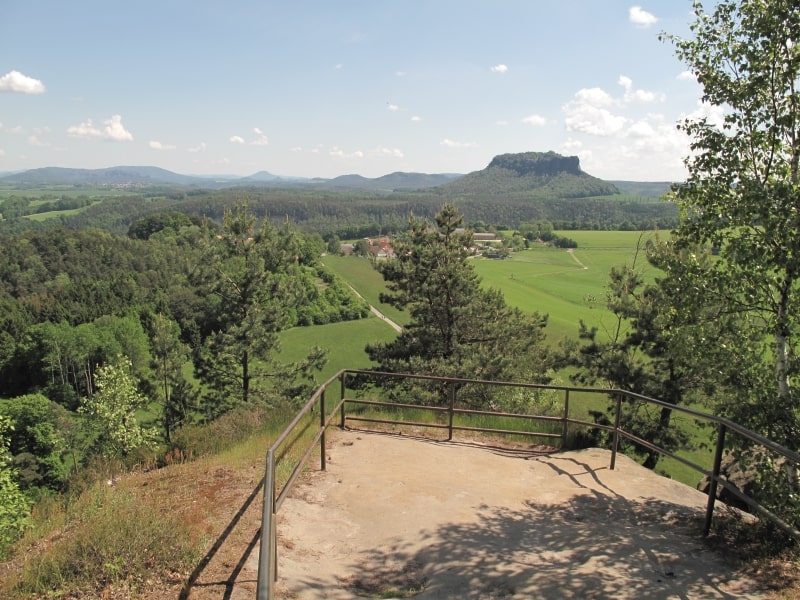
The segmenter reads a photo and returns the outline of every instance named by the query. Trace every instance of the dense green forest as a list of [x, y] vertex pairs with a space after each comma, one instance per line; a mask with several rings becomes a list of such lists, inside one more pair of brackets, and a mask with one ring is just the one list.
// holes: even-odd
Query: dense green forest
[[195, 218], [220, 219], [224, 211], [246, 195], [253, 210], [274, 220], [288, 220], [304, 231], [336, 235], [344, 240], [395, 232], [406, 229], [410, 214], [432, 219], [444, 203], [454, 202], [463, 213], [467, 223], [482, 221], [503, 228], [515, 228], [526, 221], [545, 220], [552, 222], [557, 229], [594, 229], [627, 230], [659, 228], [667, 230], [678, 223], [675, 205], [660, 200], [622, 195], [573, 198], [561, 198], [550, 195], [537, 197], [527, 192], [506, 192], [500, 200], [493, 194], [485, 196], [423, 192], [406, 192], [381, 195], [368, 192], [307, 190], [253, 187], [213, 191], [205, 190], [174, 191], [168, 195], [134, 195], [110, 197], [84, 205], [80, 212], [54, 213], [52, 218], [35, 220], [23, 217], [44, 212], [34, 203], [35, 196], [11, 196], [0, 205], [5, 218], [0, 223], [0, 235], [8, 235], [28, 229], [45, 229], [55, 227], [74, 229], [93, 227], [124, 235], [132, 223], [143, 216], [168, 211], [177, 211]]
[[[0, 379], [3, 383], [0, 413], [10, 418], [13, 429], [4, 432], [22, 491], [33, 496], [46, 490], [62, 490], [78, 467], [96, 455], [122, 460], [140, 450], [167, 441], [178, 427], [209, 421], [256, 398], [261, 404], [276, 405], [302, 401], [313, 384], [313, 373], [324, 361], [324, 355], [311, 348], [307, 359], [290, 365], [276, 362], [277, 333], [286, 328], [364, 318], [369, 307], [317, 261], [326, 246], [319, 236], [302, 235], [290, 226], [275, 227], [267, 219], [259, 224], [245, 203], [226, 211], [220, 224], [206, 219], [198, 223], [176, 212], [148, 218], [132, 228], [133, 238], [93, 228], [33, 230], [0, 239]], [[114, 439], [119, 432], [127, 430], [128, 440]], [[194, 364], [193, 374], [186, 376], [185, 364]]]

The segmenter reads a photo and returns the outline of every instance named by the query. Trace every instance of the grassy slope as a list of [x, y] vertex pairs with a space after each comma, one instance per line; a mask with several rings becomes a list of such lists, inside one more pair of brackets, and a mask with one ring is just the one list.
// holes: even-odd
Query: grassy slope
[[372, 265], [370, 261], [365, 258], [354, 256], [345, 256], [327, 255], [322, 258], [323, 264], [333, 270], [345, 280], [371, 305], [377, 308], [390, 319], [402, 325], [408, 322], [408, 314], [387, 304], [381, 303], [379, 297], [380, 293], [386, 290], [385, 284], [381, 275]]
[[386, 323], [373, 315], [366, 319], [309, 327], [298, 327], [281, 333], [282, 352], [281, 359], [288, 362], [302, 359], [311, 347], [316, 345], [328, 350], [328, 361], [324, 369], [317, 377], [318, 381], [322, 382], [343, 368], [368, 368], [371, 363], [364, 349], [367, 343], [379, 341], [391, 341], [397, 333]]

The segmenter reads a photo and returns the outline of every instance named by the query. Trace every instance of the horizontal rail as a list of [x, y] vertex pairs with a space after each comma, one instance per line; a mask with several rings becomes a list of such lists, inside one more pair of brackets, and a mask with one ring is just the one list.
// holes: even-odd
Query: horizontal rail
[[[724, 448], [726, 432], [735, 434], [785, 458], [797, 467], [800, 463], [800, 454], [725, 418], [625, 390], [471, 379], [362, 370], [342, 369], [322, 384], [270, 447], [267, 452], [257, 592], [257, 600], [273, 600], [273, 583], [277, 578], [276, 514], [319, 444], [321, 469], [325, 469], [325, 433], [339, 413], [339, 426], [344, 427], [347, 422], [420, 427], [447, 431], [450, 440], [456, 431], [561, 439], [562, 446], [566, 443], [568, 427], [576, 426], [605, 431], [612, 435], [611, 462], [610, 469], [614, 467], [619, 440], [624, 439], [650, 451], [677, 461], [709, 478], [710, 484], [705, 533], [709, 531], [715, 503], [716, 489], [720, 486], [759, 515], [771, 521], [787, 534], [800, 540], [800, 531], [730, 483], [721, 473], [720, 464]], [[620, 425], [620, 415], [623, 402], [642, 402], [713, 424], [718, 427], [717, 446], [712, 467], [706, 468], [623, 429]], [[467, 409], [456, 406], [457, 393], [465, 391], [470, 386], [507, 387], [564, 392], [563, 415], [530, 415], [487, 410]], [[388, 402], [374, 399], [347, 398], [346, 390], [348, 378], [382, 385], [391, 380], [412, 379], [447, 384], [449, 391], [449, 406], [425, 406], [417, 404]], [[575, 404], [575, 393], [600, 394], [616, 399], [616, 411], [614, 424], [590, 422], [570, 416], [570, 403]], [[463, 425], [455, 422], [455, 418], [477, 416], [541, 422], [562, 426], [561, 433]], [[346, 412], [348, 406], [359, 406], [377, 409], [404, 409], [427, 412], [447, 419], [448, 423], [409, 421]], [[302, 443], [308, 444], [284, 484], [279, 485], [276, 479], [277, 464], [288, 459], [292, 445]], [[329, 410], [326, 406], [325, 393], [338, 380], [341, 391], [339, 398]], [[312, 420], [303, 420], [319, 409], [319, 423], [315, 426]], [[308, 430], [316, 426], [316, 430], [310, 441], [305, 441]]]

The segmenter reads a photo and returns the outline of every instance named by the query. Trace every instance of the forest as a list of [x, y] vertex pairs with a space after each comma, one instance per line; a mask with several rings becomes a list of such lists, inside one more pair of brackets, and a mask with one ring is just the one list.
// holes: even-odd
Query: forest
[[[280, 364], [273, 358], [278, 349], [276, 334], [284, 328], [364, 318], [369, 307], [318, 262], [325, 246], [320, 236], [303, 236], [292, 228], [257, 221], [245, 203], [226, 212], [220, 224], [206, 220], [198, 223], [176, 212], [149, 218], [131, 228], [132, 237], [120, 236], [98, 229], [47, 229], [4, 238], [0, 241], [0, 379], [4, 382], [0, 414], [10, 419], [14, 428], [4, 432], [20, 489], [33, 498], [48, 491], [63, 491], [80, 466], [95, 456], [123, 459], [140, 449], [168, 444], [175, 430], [191, 423], [205, 423], [253, 399], [270, 406], [301, 401], [313, 384], [312, 371], [325, 357], [312, 347], [306, 360], [293, 364]], [[194, 375], [184, 376], [184, 365], [194, 364]]]

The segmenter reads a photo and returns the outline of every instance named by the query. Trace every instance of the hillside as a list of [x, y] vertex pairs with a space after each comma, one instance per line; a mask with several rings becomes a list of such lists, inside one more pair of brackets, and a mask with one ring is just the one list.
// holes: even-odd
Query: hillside
[[441, 187], [443, 192], [496, 198], [511, 195], [525, 195], [531, 198], [581, 198], [611, 196], [621, 194], [616, 186], [588, 174], [581, 170], [579, 160], [577, 156], [565, 157], [551, 151], [546, 153], [532, 152], [513, 154], [505, 154], [496, 156], [485, 169], [468, 174]]
[[149, 166], [118, 166], [102, 169], [83, 169], [52, 167], [39, 168], [17, 173], [0, 178], [4, 184], [35, 185], [88, 185], [157, 184], [188, 185], [196, 184], [199, 178], [177, 174], [161, 168]]
[[[0, 177], [0, 192], [10, 194], [9, 201], [0, 196], [0, 236], [35, 228], [62, 226], [76, 229], [94, 227], [124, 234], [138, 218], [162, 211], [178, 211], [191, 216], [220, 219], [225, 208], [246, 197], [257, 214], [279, 215], [310, 231], [351, 239], [403, 230], [411, 213], [423, 218], [432, 218], [444, 203], [455, 203], [468, 222], [515, 228], [524, 222], [547, 220], [562, 229], [610, 229], [671, 228], [677, 221], [677, 210], [674, 204], [658, 200], [669, 189], [669, 183], [619, 182], [618, 186], [583, 172], [578, 157], [565, 157], [551, 151], [496, 155], [484, 169], [465, 175], [394, 172], [374, 179], [355, 174], [329, 179], [286, 178], [262, 170], [248, 177], [225, 176], [202, 178], [181, 175], [153, 167], [117, 167], [106, 169], [76, 169], [46, 168]], [[59, 185], [68, 185], [70, 194], [86, 194], [86, 201], [70, 213], [56, 207], [43, 207], [39, 199], [57, 193]], [[109, 189], [129, 195], [124, 198], [112, 198]], [[12, 198], [17, 190], [29, 192], [23, 197]]]

